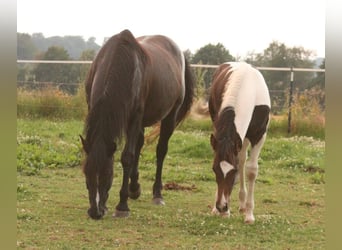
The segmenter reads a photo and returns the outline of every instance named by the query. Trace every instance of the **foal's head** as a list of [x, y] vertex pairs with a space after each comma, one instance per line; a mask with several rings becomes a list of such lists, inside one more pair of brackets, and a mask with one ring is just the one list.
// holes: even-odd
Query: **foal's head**
[[216, 176], [217, 188], [215, 205], [213, 209], [213, 213], [229, 216], [229, 203], [230, 197], [238, 172], [238, 152], [240, 151], [242, 143], [239, 135], [236, 130], [234, 122], [235, 114], [233, 109], [224, 109], [220, 114], [219, 118], [214, 122], [214, 134], [211, 135], [211, 144], [214, 151], [214, 159], [212, 168]]

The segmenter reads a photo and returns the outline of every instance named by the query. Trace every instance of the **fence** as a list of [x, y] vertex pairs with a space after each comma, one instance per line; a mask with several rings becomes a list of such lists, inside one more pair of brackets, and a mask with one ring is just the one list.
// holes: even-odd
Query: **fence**
[[[281, 71], [285, 73], [290, 73], [290, 79], [289, 77], [288, 87], [283, 89], [269, 89], [272, 102], [272, 111], [274, 114], [277, 110], [281, 110], [287, 107], [288, 121], [288, 131], [290, 134], [291, 130], [292, 108], [294, 91], [295, 73], [302, 72], [306, 72], [325, 73], [325, 69], [300, 68], [284, 67], [255, 67], [261, 71]], [[92, 61], [72, 61], [50, 60], [17, 60], [17, 64], [72, 64], [77, 65], [88, 64], [88, 65], [92, 63]], [[73, 92], [79, 85], [79, 83], [53, 83], [63, 90], [74, 90], [70, 92]], [[18, 81], [17, 84], [19, 86], [31, 85], [31, 88], [33, 88], [39, 85], [51, 84], [51, 82], [39, 82], [33, 81], [29, 82], [25, 81]], [[219, 65], [207, 65], [191, 64], [191, 67], [195, 69], [202, 69], [215, 70]], [[285, 107], [286, 102], [282, 102], [281, 104], [277, 104], [277, 99], [285, 100], [288, 95], [287, 105], [289, 106]]]

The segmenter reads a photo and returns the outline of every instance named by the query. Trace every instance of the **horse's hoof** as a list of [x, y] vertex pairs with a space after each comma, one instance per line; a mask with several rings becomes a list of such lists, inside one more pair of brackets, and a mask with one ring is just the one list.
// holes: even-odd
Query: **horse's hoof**
[[114, 218], [124, 218], [129, 216], [129, 211], [122, 211], [116, 210], [114, 214], [113, 215]]
[[134, 200], [138, 199], [139, 198], [141, 194], [141, 189], [139, 185], [139, 188], [135, 191], [130, 191], [129, 189], [129, 197]]
[[165, 203], [162, 198], [153, 198], [153, 203], [156, 205], [165, 205]]
[[92, 215], [88, 214], [91, 219], [95, 220], [99, 220], [103, 218], [103, 216], [98, 214], [94, 215]]
[[91, 209], [88, 210], [88, 215], [91, 219], [98, 220], [102, 218], [104, 214], [105, 213], [98, 213], [98, 212]]

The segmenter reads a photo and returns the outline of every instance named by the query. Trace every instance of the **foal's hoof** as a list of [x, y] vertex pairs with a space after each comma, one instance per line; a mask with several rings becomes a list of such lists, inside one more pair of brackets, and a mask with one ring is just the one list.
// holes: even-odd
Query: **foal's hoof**
[[239, 208], [239, 213], [241, 214], [245, 214], [246, 210], [246, 208]]
[[153, 198], [153, 203], [156, 205], [165, 205], [165, 203], [162, 198]]
[[129, 211], [124, 211], [116, 210], [114, 214], [113, 215], [114, 218], [124, 218], [129, 216]]
[[245, 224], [254, 224], [255, 220], [245, 220]]
[[247, 224], [254, 224], [255, 220], [254, 216], [252, 215], [250, 216], [246, 216], [244, 222]]

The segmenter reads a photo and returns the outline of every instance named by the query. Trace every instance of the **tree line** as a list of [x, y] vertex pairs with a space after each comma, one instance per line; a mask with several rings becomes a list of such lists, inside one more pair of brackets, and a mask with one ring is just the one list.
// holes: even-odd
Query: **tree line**
[[[322, 57], [318, 64], [312, 51], [307, 50], [302, 47], [288, 47], [283, 43], [273, 40], [263, 52], [259, 53], [250, 52], [245, 58], [236, 58], [232, 56], [227, 48], [221, 43], [216, 44], [208, 44], [202, 47], [194, 53], [189, 50], [183, 51], [190, 63], [195, 64], [208, 64], [217, 65], [229, 61], [245, 61], [255, 66], [270, 67], [314, 68], [318, 66], [321, 70], [325, 68], [325, 59]], [[93, 60], [100, 46], [95, 43], [95, 37], [89, 38], [86, 42], [81, 36], [76, 36], [54, 37], [46, 38], [40, 33], [36, 33], [32, 35], [21, 33], [17, 33], [17, 59], [65, 60]], [[38, 64], [36, 65], [18, 65], [18, 81], [46, 82], [63, 83], [79, 83], [84, 81], [89, 65], [59, 64]], [[325, 81], [324, 73], [304, 72], [296, 72], [295, 80], [297, 88], [301, 90], [317, 87], [324, 90]], [[287, 72], [275, 71], [262, 71], [270, 90], [283, 90], [287, 87], [290, 80], [290, 74]], [[214, 69], [202, 69], [196, 68], [194, 71], [197, 81], [197, 85], [205, 89], [209, 87]], [[71, 85], [66, 85], [62, 88], [71, 93], [75, 93], [76, 87]]]

